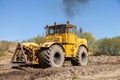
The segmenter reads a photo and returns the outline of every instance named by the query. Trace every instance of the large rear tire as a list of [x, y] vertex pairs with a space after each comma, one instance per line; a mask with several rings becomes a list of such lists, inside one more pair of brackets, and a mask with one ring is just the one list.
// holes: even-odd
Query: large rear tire
[[52, 46], [47, 50], [42, 51], [39, 56], [39, 63], [40, 67], [46, 68], [47, 67], [61, 67], [63, 65], [64, 61], [64, 52], [62, 48], [58, 45], [54, 45]]
[[79, 47], [75, 58], [71, 60], [72, 65], [76, 65], [74, 66], [78, 65], [82, 66], [87, 65], [88, 61], [88, 53], [85, 47], [84, 46], [80, 46], [82, 47]]

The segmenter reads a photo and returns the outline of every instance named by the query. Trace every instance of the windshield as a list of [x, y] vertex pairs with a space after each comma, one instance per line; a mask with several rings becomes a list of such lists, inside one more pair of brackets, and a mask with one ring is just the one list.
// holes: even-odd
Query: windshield
[[50, 28], [46, 29], [47, 30], [47, 34], [56, 34], [54, 33], [59, 34], [67, 32], [67, 27], [65, 26], [51, 26], [53, 27], [48, 27]]
[[70, 25], [69, 27], [65, 25], [54, 25], [56, 26], [52, 26], [46, 27], [46, 34], [56, 34], [69, 33], [67, 32], [71, 33], [75, 33], [75, 26]]

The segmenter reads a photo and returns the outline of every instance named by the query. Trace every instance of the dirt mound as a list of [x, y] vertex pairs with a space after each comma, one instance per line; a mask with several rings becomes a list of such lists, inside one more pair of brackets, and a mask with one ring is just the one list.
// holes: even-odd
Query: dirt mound
[[107, 56], [101, 55], [103, 56], [91, 56], [89, 57], [89, 61], [93, 63], [120, 63], [120, 56]]

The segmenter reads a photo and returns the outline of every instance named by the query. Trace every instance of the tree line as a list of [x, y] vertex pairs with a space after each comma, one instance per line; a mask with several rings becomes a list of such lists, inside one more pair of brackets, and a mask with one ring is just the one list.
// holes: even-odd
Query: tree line
[[[84, 38], [87, 39], [88, 43], [89, 50], [90, 50], [93, 55], [115, 55], [113, 56], [117, 55], [120, 55], [120, 36], [115, 37], [111, 38], [104, 38], [97, 40], [95, 38], [92, 34], [93, 33], [87, 32], [81, 33], [77, 32], [77, 36], [80, 38]], [[4, 55], [4, 53], [8, 51], [12, 51], [13, 49], [12, 50], [13, 46], [14, 46], [18, 43], [16, 42], [2, 41], [0, 41], [0, 56]], [[38, 44], [43, 43], [45, 40], [45, 36], [37, 35], [37, 36], [31, 39], [27, 40], [23, 40], [23, 42], [34, 42]]]
[[114, 55], [112, 56], [120, 55], [120, 36], [115, 37], [111, 38], [104, 38], [97, 40], [96, 40], [92, 34], [93, 33], [87, 32], [83, 33], [80, 33], [79, 36], [81, 38], [86, 38], [88, 41], [88, 46], [91, 51], [92, 51], [93, 55]]

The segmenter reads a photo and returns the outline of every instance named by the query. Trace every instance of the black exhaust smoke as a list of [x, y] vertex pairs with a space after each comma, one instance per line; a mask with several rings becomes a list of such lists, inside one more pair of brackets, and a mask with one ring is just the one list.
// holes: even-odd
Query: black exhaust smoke
[[82, 6], [83, 6], [87, 3], [88, 3], [89, 0], [63, 0], [63, 10], [65, 14], [65, 16], [69, 18], [73, 18], [74, 16], [79, 14]]

